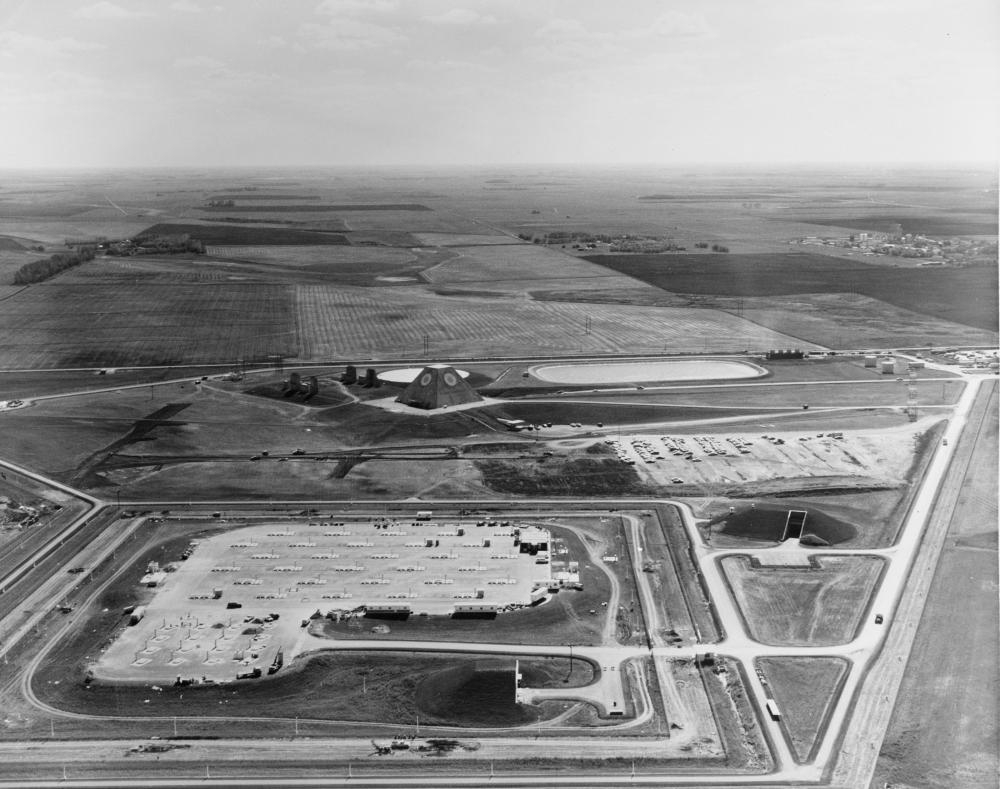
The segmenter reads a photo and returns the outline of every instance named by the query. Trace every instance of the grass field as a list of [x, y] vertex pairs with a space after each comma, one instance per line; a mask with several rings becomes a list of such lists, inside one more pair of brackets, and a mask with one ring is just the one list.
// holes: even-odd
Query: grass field
[[444, 651], [431, 655], [401, 652], [319, 654], [268, 679], [225, 685], [194, 687], [165, 686], [157, 692], [144, 685], [76, 682], [54, 687], [49, 678], [58, 674], [54, 665], [39, 674], [34, 688], [39, 697], [59, 708], [93, 715], [186, 716], [218, 713], [221, 704], [229, 717], [299, 717], [311, 719], [397, 724], [401, 723], [459, 727], [476, 726], [495, 728], [524, 725], [546, 717], [544, 709], [514, 704], [514, 660], [519, 659], [525, 679], [546, 686], [576, 687], [592, 680], [594, 668], [585, 660], [575, 660], [570, 671], [569, 659], [532, 658], [526, 655], [480, 659]]
[[236, 206], [202, 206], [200, 210], [208, 212], [268, 213], [303, 212], [349, 212], [362, 211], [366, 212], [379, 211], [432, 211], [429, 207], [420, 204], [408, 203], [364, 204], [337, 204], [313, 203], [300, 205], [280, 203], [273, 205], [263, 205], [256, 203], [249, 205], [238, 205], [244, 198], [236, 198]]
[[260, 201], [263, 202], [296, 201], [310, 201], [322, 199], [319, 195], [298, 194], [267, 192], [246, 192], [235, 194], [213, 194], [206, 199], [217, 201], [224, 200], [232, 200], [236, 202]]
[[810, 759], [813, 749], [822, 739], [826, 724], [826, 718], [839, 696], [841, 683], [846, 676], [847, 662], [840, 658], [824, 658], [782, 657], [778, 658], [761, 658], [756, 661], [757, 665], [763, 672], [768, 683], [769, 694], [775, 701], [782, 715], [782, 724], [799, 762], [805, 762]]
[[209, 246], [206, 251], [210, 256], [254, 264], [239, 267], [241, 272], [258, 276], [267, 276], [292, 282], [298, 279], [308, 282], [362, 286], [391, 285], [401, 282], [417, 283], [420, 270], [436, 263], [447, 255], [428, 250], [416, 250], [388, 247], [329, 246]]
[[187, 234], [207, 245], [233, 245], [237, 246], [274, 245], [294, 246], [339, 245], [349, 244], [347, 237], [342, 234], [337, 233], [292, 229], [285, 227], [272, 227], [212, 224], [184, 224], [167, 222], [156, 224], [145, 229], [139, 235], [146, 237], [166, 236]]
[[422, 343], [426, 335], [432, 353], [456, 357], [503, 356], [522, 353], [589, 352], [660, 352], [696, 348], [709, 352], [750, 348], [795, 347], [803, 343], [725, 313], [708, 310], [536, 302], [510, 298], [445, 297], [412, 288], [385, 289], [376, 294], [368, 290], [299, 285], [296, 290], [302, 338], [302, 359], [336, 356], [367, 355], [386, 358], [423, 354]]
[[853, 637], [867, 612], [869, 601], [883, 570], [883, 561], [875, 557], [842, 557], [824, 555], [816, 557], [817, 565], [807, 569], [775, 567], [753, 568], [749, 558], [737, 556], [726, 557], [721, 560], [721, 567], [751, 637], [765, 644], [781, 646], [826, 646], [845, 643]]
[[509, 243], [472, 246], [448, 246], [455, 256], [425, 271], [424, 276], [434, 286], [476, 288], [506, 292], [535, 292], [568, 289], [613, 291], [621, 289], [631, 291], [643, 289], [642, 283], [588, 262], [547, 248], [508, 239]]
[[290, 290], [282, 286], [225, 284], [164, 284], [160, 286], [123, 282], [112, 287], [62, 285], [58, 279], [22, 290], [4, 301], [0, 317], [0, 333], [9, 338], [0, 351], [0, 366], [19, 368], [109, 366], [225, 362], [239, 358], [263, 358], [270, 354], [297, 355], [296, 328]]
[[[978, 219], [969, 217], [903, 213], [837, 216], [797, 217], [797, 221], [817, 225], [844, 228], [856, 231], [886, 232], [895, 224], [901, 224], [904, 233], [921, 234], [937, 238], [944, 236], [967, 236], [976, 235], [995, 236], [997, 232], [997, 222], [986, 218]], [[995, 207], [991, 214], [996, 215]]]
[[736, 299], [704, 296], [706, 306], [741, 312], [746, 318], [774, 330], [836, 348], [894, 347], [944, 345], [988, 345], [997, 343], [997, 327], [977, 328], [952, 319], [946, 320], [856, 294], [831, 293], [802, 296], [766, 296]]
[[521, 244], [521, 240], [505, 234], [449, 233], [422, 232], [415, 234], [415, 240], [424, 245], [439, 247], [464, 246], [507, 245]]
[[100, 238], [131, 238], [149, 225], [149, 220], [136, 217], [125, 217], [116, 211], [117, 216], [87, 219], [76, 216], [69, 220], [59, 220], [48, 218], [9, 218], [0, 216], [0, 233], [22, 240], [25, 245], [40, 243], [54, 245], [62, 245], [67, 238], [96, 240]]
[[887, 302], [901, 308], [990, 331], [996, 330], [998, 316], [995, 295], [998, 286], [997, 267], [957, 268], [893, 268], [802, 253], [767, 255], [744, 254], [612, 255], [592, 256], [587, 258], [603, 266], [637, 278], [670, 292], [741, 297], [776, 296], [810, 293], [854, 293]]

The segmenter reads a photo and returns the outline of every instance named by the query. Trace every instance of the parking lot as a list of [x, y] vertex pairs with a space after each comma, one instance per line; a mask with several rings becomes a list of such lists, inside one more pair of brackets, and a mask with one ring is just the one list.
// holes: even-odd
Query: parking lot
[[605, 438], [604, 442], [624, 464], [633, 466], [641, 477], [657, 484], [674, 485], [723, 482], [738, 483], [786, 477], [875, 475], [889, 479], [900, 478], [907, 469], [913, 442], [920, 430], [910, 429], [889, 434], [857, 431], [836, 431], [816, 432], [764, 430], [760, 433], [698, 434], [635, 434]]

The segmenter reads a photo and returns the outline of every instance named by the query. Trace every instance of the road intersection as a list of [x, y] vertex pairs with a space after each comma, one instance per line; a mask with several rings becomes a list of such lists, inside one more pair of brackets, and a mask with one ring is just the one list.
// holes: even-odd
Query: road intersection
[[[603, 646], [451, 643], [382, 640], [338, 642], [312, 637], [304, 638], [303, 651], [348, 649], [355, 650], [464, 651], [473, 654], [526, 654], [573, 657], [590, 661], [601, 670], [595, 682], [583, 688], [548, 691], [523, 689], [522, 701], [531, 702], [547, 698], [573, 699], [592, 704], [605, 713], [632, 708], [635, 714], [602, 730], [610, 736], [586, 736], [587, 748], [627, 753], [614, 734], [640, 728], [653, 718], [656, 705], [668, 711], [680, 705], [665, 667], [670, 660], [692, 660], [708, 651], [739, 663], [758, 719], [770, 745], [773, 768], [764, 775], [729, 775], [725, 785], [819, 784], [829, 776], [839, 757], [838, 749], [870, 666], [878, 659], [895, 614], [943, 483], [983, 383], [995, 380], [981, 375], [963, 375], [965, 385], [893, 546], [877, 549], [800, 549], [814, 555], [882, 557], [886, 566], [868, 611], [882, 614], [885, 624], [879, 624], [868, 614], [851, 641], [834, 646], [812, 647], [770, 646], [751, 639], [721, 570], [721, 559], [735, 555], [762, 558], [790, 550], [787, 546], [752, 549], [714, 549], [705, 542], [692, 511], [684, 502], [618, 498], [610, 504], [624, 519], [633, 549], [631, 563], [646, 622], [648, 644], [628, 646], [614, 642], [614, 612], [621, 594], [617, 578], [605, 569], [613, 585]], [[642, 567], [644, 514], [655, 503], [677, 508], [724, 635], [717, 642], [671, 645], [662, 639], [662, 609]], [[769, 719], [764, 710], [770, 694], [755, 671], [755, 661], [763, 657], [810, 657], [843, 657], [850, 665], [813, 760], [798, 763], [781, 722]], [[663, 785], [709, 785], [720, 781], [720, 774], [686, 774], [634, 775], [632, 783]], [[4, 461], [3, 466], [83, 498], [90, 508], [71, 525], [80, 528], [109, 504]], [[31, 675], [46, 653], [42, 649], [20, 675], [21, 689], [30, 702], [54, 717], [98, 717], [66, 712], [43, 704], [30, 690]], [[0, 623], [0, 655], [4, 655], [30, 632], [37, 619], [20, 620], [12, 627], [7, 616]], [[493, 734], [483, 739], [489, 753], [513, 746], [533, 748], [520, 737], [509, 737], [501, 730], [471, 730], [467, 736]], [[142, 522], [137, 517], [111, 539], [91, 546], [89, 558], [96, 562], [117, 548]], [[564, 502], [532, 499], [527, 517], [556, 519], [565, 514]], [[662, 698], [652, 699], [645, 682], [623, 682], [623, 674], [641, 678], [651, 659]], [[475, 505], [515, 512], [526, 504], [518, 501], [475, 501]], [[39, 602], [52, 599], [55, 586], [64, 585], [64, 578], [53, 578], [32, 596]], [[348, 755], [368, 741], [338, 739], [335, 750]], [[574, 510], [574, 514], [607, 515], [606, 502], [589, 501], [590, 509]], [[568, 739], [580, 729], [556, 724], [545, 731]], [[9, 571], [3, 582], [9, 586], [30, 568], [26, 562]], [[539, 778], [504, 776], [509, 785], [538, 785]], [[474, 785], [481, 775], [448, 779], [448, 785]], [[457, 507], [461, 502], [444, 500], [437, 502], [421, 501], [421, 506]], [[211, 502], [214, 506], [249, 507], [257, 502]], [[0, 753], [14, 755], [19, 745], [3, 744]], [[40, 547], [37, 557], [58, 547], [53, 543]], [[387, 783], [421, 785], [421, 778]], [[564, 782], [548, 776], [543, 783], [555, 786]], [[588, 784], [605, 783], [597, 776], [589, 776]], [[122, 503], [122, 507], [141, 507], [145, 502]], [[70, 617], [57, 636], [75, 624]], [[60, 744], [43, 745], [56, 753]], [[294, 501], [285, 503], [302, 506], [313, 502]], [[31, 607], [44, 616], [44, 605]], [[330, 508], [337, 502], [314, 502]], [[540, 752], [551, 745], [534, 745]], [[567, 775], [565, 784], [579, 779]], [[375, 508], [386, 502], [368, 502]], [[446, 785], [438, 778], [431, 785]]]

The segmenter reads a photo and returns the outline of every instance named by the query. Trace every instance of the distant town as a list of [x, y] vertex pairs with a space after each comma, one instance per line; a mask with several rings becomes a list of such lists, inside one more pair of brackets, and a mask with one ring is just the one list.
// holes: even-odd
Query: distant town
[[843, 236], [807, 236], [794, 239], [788, 243], [809, 246], [828, 246], [846, 248], [859, 251], [864, 255], [882, 255], [896, 257], [924, 259], [923, 265], [946, 265], [971, 266], [995, 264], [998, 250], [997, 242], [964, 237], [934, 238], [918, 233], [903, 233], [899, 224], [887, 232], [861, 232]]

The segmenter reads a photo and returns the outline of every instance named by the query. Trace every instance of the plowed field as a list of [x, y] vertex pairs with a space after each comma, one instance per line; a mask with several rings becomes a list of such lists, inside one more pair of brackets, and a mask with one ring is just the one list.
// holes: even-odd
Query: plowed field
[[292, 357], [298, 352], [291, 293], [285, 286], [265, 285], [164, 283], [160, 284], [120, 282], [113, 285], [67, 285], [55, 283], [30, 287], [5, 300], [0, 315], [0, 335], [7, 340], [0, 349], [0, 365], [14, 367], [66, 367], [225, 362], [240, 358], [255, 359], [277, 354]]
[[425, 335], [434, 353], [453, 356], [471, 356], [566, 352], [647, 352], [701, 349], [712, 352], [803, 346], [800, 342], [720, 311], [679, 308], [662, 308], [527, 301], [520, 299], [483, 299], [434, 296], [408, 287], [375, 293], [360, 289], [302, 285], [296, 289], [302, 335], [302, 358], [375, 354], [386, 358], [421, 353]]

